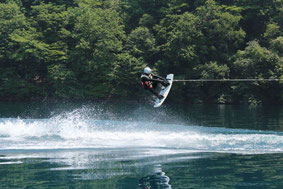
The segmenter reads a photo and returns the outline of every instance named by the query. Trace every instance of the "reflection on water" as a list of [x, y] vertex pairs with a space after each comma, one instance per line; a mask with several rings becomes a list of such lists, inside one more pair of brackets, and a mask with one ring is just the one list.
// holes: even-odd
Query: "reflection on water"
[[156, 173], [153, 175], [149, 175], [144, 177], [139, 180], [139, 188], [142, 189], [170, 189], [172, 188], [170, 184], [169, 183], [170, 180], [168, 176], [165, 175], [165, 172], [162, 171], [160, 166], [162, 165], [157, 165], [154, 172]]
[[130, 149], [102, 150], [87, 149], [83, 150], [71, 150], [67, 151], [63, 150], [51, 151], [20, 151], [0, 152], [0, 188], [94, 188], [117, 189], [153, 189], [162, 188], [166, 189], [173, 188], [239, 188], [243, 187], [250, 188], [281, 188], [283, 185], [283, 169], [282, 165], [283, 159], [283, 154], [265, 154], [243, 155], [216, 153], [179, 153], [175, 150], [147, 149], [136, 150]]
[[165, 149], [85, 149], [77, 150], [28, 150], [0, 151], [1, 156], [0, 159], [0, 188], [28, 188], [32, 186], [47, 188], [52, 187], [73, 187], [77, 188], [81, 187], [92, 188], [111, 188], [115, 189], [119, 188], [123, 189], [148, 188], [171, 188], [169, 182], [169, 178], [162, 169], [163, 164], [171, 165], [180, 162], [190, 162], [190, 160], [207, 157], [207, 155], [196, 153], [185, 153], [180, 151]]

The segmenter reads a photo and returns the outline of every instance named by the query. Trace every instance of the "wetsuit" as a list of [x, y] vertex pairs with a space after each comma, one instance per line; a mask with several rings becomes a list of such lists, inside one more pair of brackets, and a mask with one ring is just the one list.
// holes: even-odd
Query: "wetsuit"
[[157, 87], [158, 83], [160, 83], [164, 86], [168, 86], [169, 84], [169, 83], [166, 79], [159, 76], [155, 76], [157, 75], [143, 73], [141, 76], [141, 81], [144, 88], [144, 89], [148, 90], [153, 93], [153, 94], [159, 98], [161, 97], [157, 91], [155, 90]]

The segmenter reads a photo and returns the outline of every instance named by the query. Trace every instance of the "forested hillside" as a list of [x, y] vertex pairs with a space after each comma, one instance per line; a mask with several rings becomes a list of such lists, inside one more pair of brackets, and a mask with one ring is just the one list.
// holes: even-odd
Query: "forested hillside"
[[[153, 68], [156, 73], [164, 76], [168, 73], [174, 73], [176, 79], [207, 79], [250, 78], [283, 79], [283, 5], [282, 0], [107, 0], [0, 0], [0, 100], [27, 100], [52, 98], [61, 99], [104, 99], [108, 98], [121, 99], [140, 99], [149, 94], [143, 91], [139, 81], [143, 68], [147, 65]], [[256, 82], [205, 82], [191, 83], [175, 82], [169, 97], [172, 102], [203, 103], [273, 103], [278, 104], [283, 102], [283, 83], [278, 81], [260, 81]]]

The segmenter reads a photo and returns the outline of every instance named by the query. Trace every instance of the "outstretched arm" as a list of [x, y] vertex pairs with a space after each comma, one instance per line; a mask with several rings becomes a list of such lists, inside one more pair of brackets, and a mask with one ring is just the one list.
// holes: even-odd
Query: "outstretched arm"
[[166, 81], [166, 79], [157, 75], [153, 75], [154, 78], [160, 79], [164, 81], [165, 79]]
[[149, 81], [159, 82], [163, 82], [165, 80], [161, 79], [157, 78], [158, 79], [149, 79]]

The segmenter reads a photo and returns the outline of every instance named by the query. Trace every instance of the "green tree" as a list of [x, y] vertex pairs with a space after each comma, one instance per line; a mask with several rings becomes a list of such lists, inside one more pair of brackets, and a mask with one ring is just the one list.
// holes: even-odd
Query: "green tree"
[[166, 17], [161, 21], [160, 25], [156, 26], [156, 31], [158, 31], [158, 35], [159, 47], [162, 53], [161, 58], [162, 62], [158, 63], [161, 70], [164, 70], [164, 72], [172, 72], [179, 75], [183, 75], [186, 74], [186, 76], [190, 75], [192, 68], [196, 65], [198, 61], [197, 54], [197, 42], [202, 35], [198, 29], [198, 25], [199, 21], [197, 17], [190, 13], [185, 12], [183, 15], [177, 16], [175, 15]]
[[55, 64], [48, 66], [48, 79], [51, 84], [53, 89], [51, 91], [53, 96], [68, 99], [79, 99], [84, 97], [78, 82], [74, 73], [74, 72], [62, 64]]
[[129, 33], [135, 29], [139, 26], [147, 26], [151, 31], [153, 27], [160, 22], [161, 19], [165, 17], [166, 13], [165, 11], [168, 6], [168, 2], [170, 2], [170, 0], [161, 0], [163, 1], [157, 0], [123, 0], [121, 4], [121, 10], [122, 12], [121, 17], [123, 18], [125, 25], [125, 29], [126, 33]]
[[[39, 89], [34, 85], [35, 81], [35, 78], [29, 77], [26, 73], [26, 65], [22, 63], [23, 55], [17, 54], [18, 44], [14, 40], [14, 36], [16, 32], [27, 30], [27, 21], [25, 15], [21, 11], [20, 7], [15, 3], [11, 2], [6, 4], [4, 3], [0, 3], [0, 66], [0, 98], [10, 98], [14, 99], [21, 98], [31, 98], [39, 93]], [[18, 60], [20, 61], [15, 61], [15, 59]]]
[[270, 45], [272, 50], [282, 58], [283, 56], [283, 37], [281, 36], [279, 37], [277, 37], [277, 38], [270, 41]]
[[[249, 42], [248, 47], [243, 51], [238, 51], [234, 58], [233, 69], [236, 72], [233, 74], [239, 78], [251, 78], [268, 79], [281, 78], [283, 74], [283, 70], [282, 67], [283, 63], [283, 59], [276, 54], [269, 50], [263, 47], [261, 47], [257, 41]], [[235, 91], [236, 96], [238, 92], [242, 93], [243, 97], [247, 100], [248, 99], [253, 99], [253, 100], [265, 103], [279, 101], [281, 97], [282, 85], [278, 82], [273, 82], [262, 81], [256, 82], [250, 84], [247, 89], [247, 86], [242, 84], [236, 85], [233, 88]]]
[[[223, 75], [223, 78], [228, 77], [230, 69], [227, 64], [230, 58], [236, 51], [243, 41], [246, 33], [240, 28], [239, 23], [242, 16], [231, 14], [212, 0], [208, 0], [201, 6], [196, 9], [194, 13], [185, 12], [180, 15], [169, 15], [162, 19], [159, 25], [155, 27], [157, 34], [157, 40], [162, 53], [158, 66], [166, 72], [171, 72], [175, 73], [177, 77], [186, 78], [207, 78], [209, 76], [213, 79]], [[192, 86], [183, 85], [180, 91], [185, 91], [179, 93], [180, 98], [192, 93], [187, 92], [198, 90], [198, 93], [205, 93], [205, 95], [210, 100], [219, 96], [219, 86], [207, 84], [208, 85]], [[210, 68], [216, 68], [211, 72], [206, 72]], [[211, 73], [213, 72], [216, 74], [204, 74], [207, 73]], [[205, 90], [208, 92], [200, 92]]]
[[270, 23], [266, 26], [266, 30], [264, 34], [264, 38], [266, 38], [268, 40], [273, 39], [280, 36], [281, 35], [280, 26], [276, 23]]
[[118, 12], [107, 9], [95, 8], [81, 7], [74, 10], [80, 12], [76, 19], [76, 21], [74, 26], [73, 37], [76, 43], [71, 52], [70, 59], [72, 63], [72, 69], [75, 70], [78, 81], [82, 84], [85, 96], [89, 98], [96, 97], [104, 97], [111, 96], [111, 92], [114, 87], [112, 82], [115, 80], [114, 70], [118, 57], [122, 50], [122, 44], [125, 36]]
[[[201, 78], [205, 79], [242, 78], [282, 78], [283, 14], [283, 3], [279, 0], [244, 0], [240, 1], [218, 0], [107, 0], [1, 0], [0, 7], [0, 97], [14, 99], [52, 96], [62, 98], [76, 98], [135, 97], [140, 89], [139, 82], [139, 75], [144, 65], [149, 65], [162, 75], [172, 72], [178, 78], [182, 79]], [[210, 102], [283, 102], [282, 83], [261, 81], [252, 83], [220, 83], [176, 83], [174, 89], [174, 98], [182, 102], [192, 99], [197, 101]]]
[[145, 61], [144, 62], [152, 64], [154, 63], [154, 56], [157, 52], [158, 50], [156, 46], [155, 38], [154, 37], [150, 32], [148, 28], [142, 27], [138, 27], [129, 34], [127, 39], [125, 47], [130, 53], [132, 55], [137, 58], [143, 59]]
[[[229, 97], [226, 97], [229, 90], [229, 87], [227, 83], [223, 82], [203, 82], [198, 84], [200, 95], [202, 102], [209, 103], [213, 102], [217, 103], [223, 103], [228, 102], [230, 101]], [[209, 62], [205, 64], [197, 66], [198, 67], [194, 68], [196, 72], [200, 74], [198, 78], [205, 79], [225, 79], [230, 77], [230, 69], [226, 64], [222, 65], [217, 64], [217, 62]]]
[[26, 19], [24, 15], [21, 11], [19, 6], [18, 5], [14, 3], [10, 3], [6, 4], [4, 3], [0, 3], [0, 41], [1, 39], [0, 48], [0, 57], [3, 61], [9, 59], [9, 57], [13, 51], [14, 50], [14, 46], [15, 44], [11, 42], [11, 40], [10, 35], [16, 30], [25, 28], [27, 23]]
[[113, 74], [115, 78], [114, 79], [112, 83], [115, 88], [113, 88], [112, 95], [115, 97], [122, 97], [133, 98], [133, 99], [137, 98], [138, 91], [142, 90], [140, 83], [140, 74], [145, 66], [145, 64], [140, 60], [127, 53], [122, 53], [118, 55], [117, 62], [115, 65], [114, 73]]
[[200, 42], [201, 46], [199, 52], [199, 57], [201, 58], [201, 62], [213, 61], [217, 61], [223, 64], [227, 63], [229, 57], [235, 53], [243, 41], [245, 36], [245, 32], [241, 29], [239, 23], [242, 17], [238, 15], [233, 15], [227, 11], [222, 9], [221, 6], [217, 5], [214, 0], [207, 0], [204, 6], [198, 7], [196, 13], [201, 21], [200, 29], [204, 37]]
[[[270, 22], [271, 21], [275, 22], [280, 20], [279, 15], [281, 14], [282, 16], [282, 11], [280, 13], [280, 9], [282, 10], [282, 2], [281, 0], [264, 0], [266, 1], [258, 0], [242, 0], [244, 1], [239, 1], [235, 2], [236, 6], [241, 7], [242, 9], [241, 14], [243, 18], [241, 22], [242, 23], [241, 25], [247, 35], [246, 36], [245, 42], [251, 41], [257, 39], [261, 39], [263, 34], [264, 33], [266, 28], [266, 24]], [[280, 22], [282, 23], [282, 18]]]
[[45, 93], [51, 93], [55, 90], [53, 86], [54, 81], [51, 79], [54, 77], [48, 77], [51, 71], [47, 69], [49, 65], [55, 65], [66, 64], [67, 56], [67, 50], [68, 50], [66, 42], [71, 33], [67, 30], [68, 20], [67, 12], [65, 6], [60, 5], [46, 4], [42, 3], [42, 4], [31, 7], [29, 23], [27, 28], [15, 31], [11, 36], [12, 40], [17, 44], [17, 48], [15, 51], [14, 61], [21, 62], [22, 71], [26, 78], [33, 80], [37, 83], [43, 86]]

